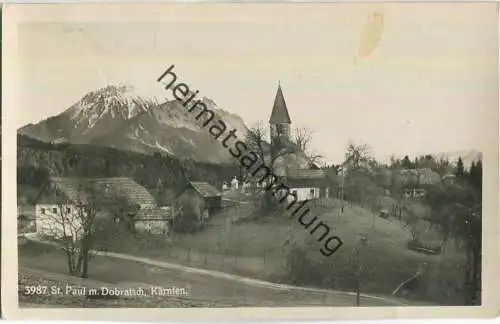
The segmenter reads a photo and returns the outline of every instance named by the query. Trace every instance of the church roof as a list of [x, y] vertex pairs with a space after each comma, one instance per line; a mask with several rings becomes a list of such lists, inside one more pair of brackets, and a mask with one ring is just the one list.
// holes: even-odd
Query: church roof
[[291, 120], [289, 115], [285, 101], [282, 90], [280, 85], [279, 84], [278, 89], [275, 98], [273, 108], [269, 122], [272, 124], [276, 124], [285, 123], [291, 124]]

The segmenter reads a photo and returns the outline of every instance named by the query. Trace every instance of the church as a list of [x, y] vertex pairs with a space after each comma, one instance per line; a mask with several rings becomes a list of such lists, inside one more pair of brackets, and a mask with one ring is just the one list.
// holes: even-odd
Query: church
[[298, 201], [311, 200], [330, 197], [330, 186], [333, 184], [327, 172], [314, 163], [302, 152], [297, 151], [293, 149], [293, 143], [291, 131], [291, 120], [284, 97], [281, 86], [279, 83], [272, 110], [271, 115], [269, 120], [271, 149], [270, 152], [273, 168], [273, 173], [280, 178], [281, 182], [289, 187], [291, 192], [297, 196]]

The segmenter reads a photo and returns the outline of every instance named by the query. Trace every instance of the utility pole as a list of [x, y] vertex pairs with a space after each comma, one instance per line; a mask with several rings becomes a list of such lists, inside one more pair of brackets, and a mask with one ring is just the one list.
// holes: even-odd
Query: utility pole
[[344, 181], [346, 174], [346, 168], [343, 166], [342, 165], [340, 169], [341, 183], [340, 194], [341, 206], [339, 215], [344, 213]]
[[360, 253], [361, 249], [365, 247], [367, 244], [367, 238], [364, 236], [360, 237], [358, 240], [355, 247], [353, 252], [354, 256], [355, 274], [355, 278], [356, 300], [356, 306], [360, 306], [360, 279], [361, 273], [363, 269], [362, 264]]

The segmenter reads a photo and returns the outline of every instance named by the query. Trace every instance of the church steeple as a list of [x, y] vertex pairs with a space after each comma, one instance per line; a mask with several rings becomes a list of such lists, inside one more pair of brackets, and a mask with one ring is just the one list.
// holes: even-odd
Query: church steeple
[[279, 83], [277, 92], [275, 98], [270, 120], [269, 119], [270, 124], [280, 124], [284, 123], [287, 124], [291, 124], [291, 122], [283, 94], [280, 84]]
[[283, 142], [280, 139], [284, 139], [288, 140], [290, 135], [290, 129], [291, 121], [280, 84], [279, 83], [273, 106], [272, 112], [269, 121], [270, 125], [271, 143]]

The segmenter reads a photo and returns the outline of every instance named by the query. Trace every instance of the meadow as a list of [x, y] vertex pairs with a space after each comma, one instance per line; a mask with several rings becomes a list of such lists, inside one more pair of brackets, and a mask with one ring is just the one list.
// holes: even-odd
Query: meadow
[[[367, 209], [354, 205], [348, 205], [340, 216], [338, 207], [323, 208], [319, 207], [311, 212], [329, 225], [332, 230], [343, 240], [344, 245], [330, 257], [323, 256], [319, 251], [321, 245], [295, 220], [282, 217], [272, 217], [236, 222], [230, 221], [235, 217], [234, 210], [220, 214], [202, 231], [192, 234], [177, 234], [168, 240], [156, 237], [121, 235], [116, 240], [110, 239], [103, 243], [103, 248], [113, 251], [145, 256], [195, 267], [211, 269], [276, 282], [290, 283], [296, 285], [353, 291], [355, 267], [353, 263], [353, 251], [360, 237], [365, 237], [368, 245], [360, 250], [360, 257], [363, 267], [361, 274], [361, 292], [388, 296], [403, 281], [414, 275], [421, 265], [426, 265], [426, 273], [422, 278], [418, 288], [406, 297], [416, 300], [428, 301], [445, 305], [460, 303], [459, 287], [462, 277], [462, 265], [465, 261], [463, 253], [450, 241], [444, 254], [438, 255], [430, 255], [411, 250], [406, 246], [411, 237], [410, 231], [399, 220], [376, 217]], [[435, 241], [441, 238], [424, 220], [418, 226], [422, 239]], [[291, 268], [290, 264], [291, 254], [300, 246], [302, 260]]]

